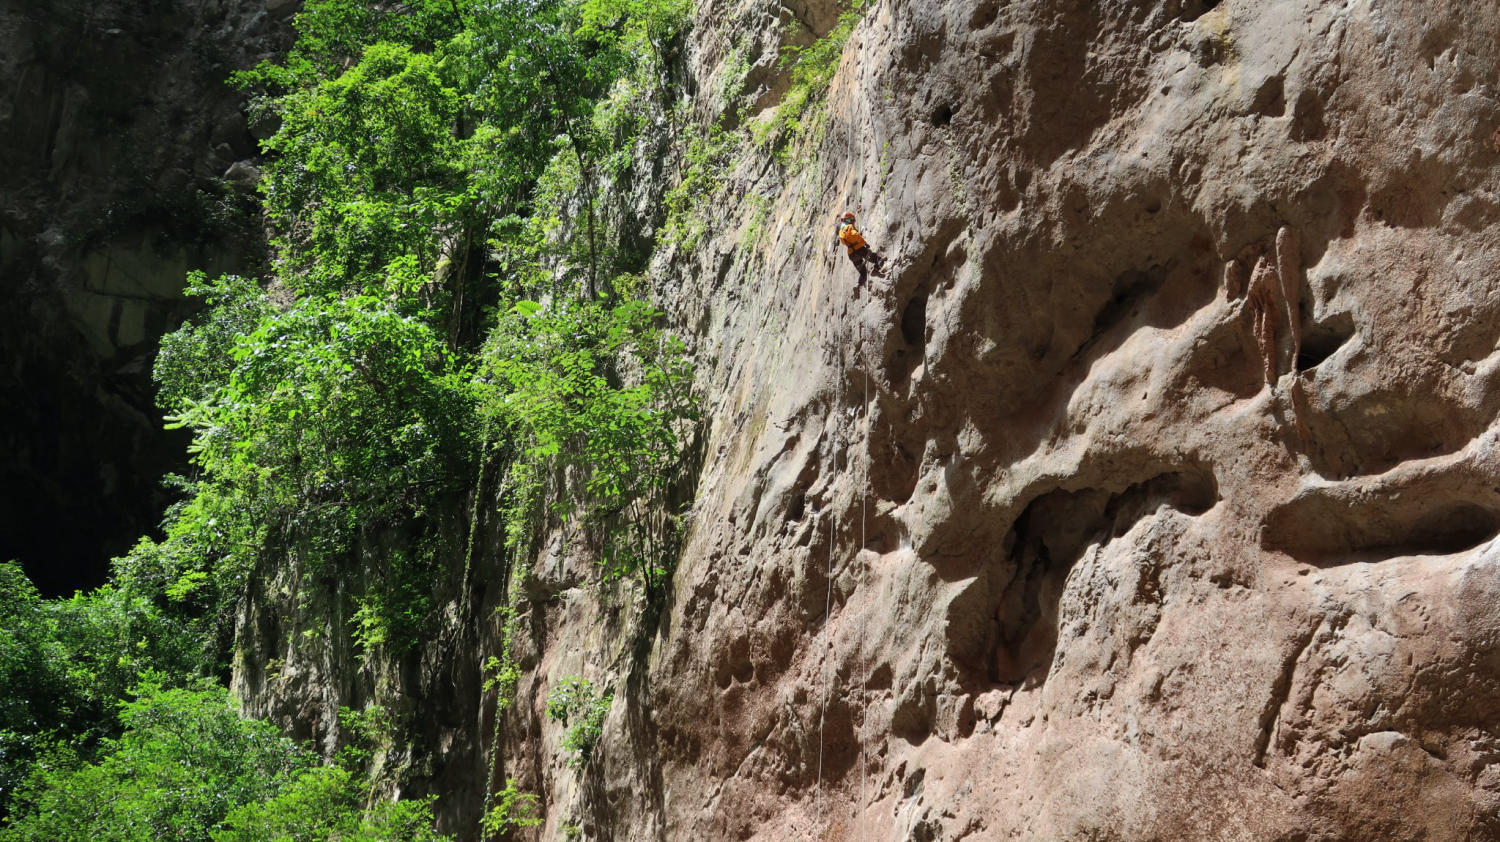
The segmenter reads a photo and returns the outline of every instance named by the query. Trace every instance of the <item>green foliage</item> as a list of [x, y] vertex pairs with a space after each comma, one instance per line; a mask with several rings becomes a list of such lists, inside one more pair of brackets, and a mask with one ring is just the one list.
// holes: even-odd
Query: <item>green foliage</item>
[[515, 780], [508, 780], [505, 789], [490, 794], [488, 807], [481, 822], [481, 831], [486, 838], [506, 834], [519, 829], [539, 826], [544, 823], [538, 814], [539, 802], [534, 794], [518, 791]]
[[118, 735], [120, 727], [116, 702], [146, 674], [158, 670], [189, 676], [200, 666], [200, 653], [184, 625], [160, 612], [150, 600], [116, 586], [66, 599], [43, 600], [15, 563], [0, 564], [0, 689], [0, 806], [0, 818], [5, 815], [12, 794], [30, 773], [33, 762], [57, 740], [65, 736], [87, 753], [101, 739]]
[[520, 678], [519, 666], [496, 656], [489, 656], [483, 666], [483, 674], [486, 675], [483, 688], [486, 692], [497, 691], [501, 699], [508, 699], [513, 695]]
[[164, 688], [154, 673], [134, 690], [135, 698], [120, 707], [121, 737], [103, 740], [94, 752], [84, 753], [76, 743], [53, 743], [43, 755], [17, 797], [18, 807], [11, 822], [0, 829], [0, 842], [37, 842], [70, 839], [128, 842], [199, 840], [221, 842], [297, 842], [322, 839], [356, 842], [442, 842], [448, 838], [434, 832], [431, 800], [365, 803], [368, 781], [343, 766], [319, 766], [313, 752], [285, 737], [270, 723], [239, 717], [225, 689], [204, 681], [176, 689]]
[[274, 522], [293, 513], [317, 519], [321, 535], [339, 536], [421, 503], [462, 468], [472, 400], [465, 377], [431, 327], [372, 295], [345, 298], [303, 299], [262, 319], [254, 331], [240, 338], [229, 352], [234, 365], [210, 401], [179, 400], [171, 420], [193, 428], [195, 462], [216, 482], [236, 489], [262, 520]]
[[[91, 732], [74, 722], [59, 731], [72, 731], [72, 741], [49, 734], [35, 735], [37, 755], [14, 798], [9, 822], [0, 825], [0, 842], [51, 842], [58, 839], [92, 839], [101, 842], [145, 842], [212, 839], [218, 842], [296, 842], [319, 839], [371, 842], [442, 842], [448, 838], [433, 831], [432, 800], [364, 803], [370, 782], [349, 768], [320, 766], [312, 750], [282, 736], [273, 723], [241, 718], [224, 688], [204, 680], [186, 680], [186, 687], [165, 687], [161, 672], [147, 671], [113, 713], [117, 734], [99, 738], [105, 722]], [[15, 587], [7, 565], [0, 568], [10, 605], [31, 612], [69, 603], [38, 600]], [[388, 727], [383, 709], [352, 715], [354, 731], [367, 736]], [[61, 668], [78, 671], [77, 680], [102, 677], [101, 693], [114, 692], [109, 673], [63, 662]], [[101, 659], [112, 650], [84, 631], [84, 651]], [[25, 632], [10, 611], [2, 638], [11, 643]], [[0, 668], [9, 668], [15, 648], [7, 646]], [[6, 674], [7, 687], [25, 686], [16, 675]], [[15, 698], [2, 709], [13, 714]]]
[[[488, 505], [499, 505], [507, 590], [505, 647], [487, 670], [486, 686], [508, 699], [521, 675], [510, 654], [527, 559], [541, 532], [560, 526], [598, 552], [602, 582], [634, 575], [651, 597], [664, 592], [676, 523], [665, 508], [693, 406], [685, 351], [636, 291], [650, 227], [600, 210], [629, 185], [638, 141], [667, 114], [663, 84], [691, 0], [424, 0], [392, 5], [353, 0], [309, 0], [295, 20], [299, 39], [285, 60], [239, 75], [261, 112], [278, 120], [260, 186], [275, 234], [275, 277], [264, 285], [234, 277], [192, 279], [191, 290], [210, 306], [199, 318], [165, 340], [156, 373], [170, 421], [193, 432], [194, 476], [178, 481], [187, 498], [169, 513], [162, 542], [144, 541], [117, 565], [117, 579], [198, 634], [213, 654], [227, 651], [234, 609], [255, 576], [264, 576], [286, 597], [304, 597], [336, 576], [352, 581], [338, 589], [346, 630], [366, 655], [398, 653], [434, 629], [434, 606], [453, 595], [455, 559], [463, 565], [461, 620]], [[228, 840], [368, 833], [338, 772], [302, 768], [276, 794], [239, 804], [222, 829]], [[503, 794], [493, 824], [523, 820], [528, 800]], [[681, 206], [699, 200], [716, 182], [687, 186]], [[348, 762], [368, 762], [371, 750], [347, 750]]]
[[470, 0], [417, 0], [403, 5], [397, 14], [387, 7], [364, 0], [316, 0], [305, 4], [294, 21], [299, 37], [282, 64], [266, 63], [237, 77], [244, 86], [262, 86], [281, 91], [297, 88], [317, 79], [336, 76], [351, 62], [358, 59], [367, 45], [382, 42], [409, 43], [430, 43], [450, 36], [463, 26], [462, 15], [475, 4]]
[[769, 197], [758, 193], [753, 193], [746, 196], [745, 200], [751, 209], [751, 216], [742, 236], [744, 242], [759, 242], [766, 233], [766, 229], [773, 207], [773, 202]]
[[590, 681], [574, 676], [563, 680], [548, 696], [547, 711], [548, 717], [566, 727], [562, 746], [570, 756], [569, 765], [580, 770], [589, 763], [603, 731], [603, 722], [612, 704], [613, 692], [598, 694]]
[[203, 840], [235, 806], [265, 800], [313, 761], [309, 752], [282, 736], [272, 724], [239, 718], [224, 690], [204, 684], [188, 689], [166, 689], [150, 680], [138, 689], [138, 697], [121, 707], [122, 737], [102, 742], [98, 762], [88, 762], [70, 746], [60, 745], [43, 757], [17, 797], [20, 806], [11, 824], [0, 832], [3, 842], [37, 842], [70, 839], [104, 842], [146, 840]]
[[397, 562], [389, 568], [390, 572], [364, 593], [354, 598], [355, 610], [351, 619], [351, 634], [357, 646], [367, 653], [378, 647], [388, 647], [395, 653], [404, 652], [415, 642], [427, 625], [431, 609], [430, 582], [418, 578], [421, 567]]
[[442, 251], [433, 233], [465, 225], [473, 211], [462, 175], [462, 143], [452, 134], [463, 105], [454, 72], [441, 55], [414, 51], [410, 45], [382, 42], [366, 47], [359, 61], [342, 74], [287, 95], [280, 103], [281, 128], [265, 147], [278, 156], [266, 170], [266, 210], [289, 234], [282, 239], [282, 279], [306, 292], [408, 291], [434, 269]]
[[686, 249], [694, 249], [707, 232], [713, 215], [705, 209], [708, 202], [724, 185], [733, 153], [738, 143], [738, 137], [716, 124], [707, 130], [692, 124], [688, 128], [681, 177], [663, 198], [668, 216], [663, 230], [665, 239]]
[[[238, 79], [259, 94], [256, 107], [279, 118], [262, 184], [267, 214], [276, 227], [276, 280], [267, 288], [238, 277], [192, 277], [189, 290], [210, 305], [203, 316], [165, 339], [156, 373], [171, 424], [191, 429], [198, 476], [180, 483], [189, 498], [170, 513], [163, 542], [143, 542], [120, 564], [120, 575], [194, 620], [212, 649], [224, 650], [234, 606], [250, 576], [272, 554], [296, 560], [299, 585], [371, 555], [349, 614], [352, 632], [363, 651], [400, 651], [426, 630], [441, 565], [454, 548], [434, 503], [474, 493], [475, 466], [502, 455], [512, 549], [543, 507], [616, 536], [630, 531], [604, 522], [658, 496], [677, 445], [674, 432], [687, 375], [679, 345], [652, 327], [655, 314], [613, 279], [620, 264], [641, 259], [618, 251], [595, 206], [609, 178], [624, 178], [667, 52], [687, 14], [689, 0], [443, 0], [388, 8], [354, 0], [311, 0], [297, 18], [298, 42], [282, 64], [264, 64]], [[642, 563], [642, 541], [606, 542], [606, 568], [659, 577], [663, 562]], [[547, 300], [546, 312], [522, 319], [512, 305], [523, 294]], [[501, 314], [488, 342], [479, 342], [493, 313]], [[548, 485], [558, 474], [579, 481]]]
[[205, 670], [223, 674], [233, 633], [235, 608], [257, 549], [265, 536], [266, 524], [255, 519], [252, 512], [239, 506], [233, 489], [207, 482], [172, 478], [190, 497], [170, 508], [165, 519], [166, 538], [160, 542], [144, 537], [124, 558], [114, 559], [113, 572], [115, 584], [121, 591], [149, 600], [162, 614], [180, 624], [184, 644], [194, 646]]
[[280, 228], [284, 280], [302, 290], [371, 291], [428, 280], [446, 260], [462, 266], [489, 237], [502, 249], [536, 243], [514, 243], [514, 234], [536, 235], [526, 220], [550, 215], [536, 204], [538, 180], [560, 153], [571, 158], [585, 210], [582, 234], [562, 244], [582, 246], [590, 285], [603, 273], [604, 238], [594, 205], [602, 184], [594, 174], [597, 163], [628, 147], [634, 133], [620, 98], [604, 109], [616, 85], [646, 65], [660, 66], [664, 49], [675, 38], [688, 9], [688, 0], [527, 0], [418, 2], [391, 13], [353, 0], [311, 2], [296, 21], [301, 38], [284, 65], [266, 64], [239, 77], [242, 84], [268, 94], [256, 107], [279, 116], [282, 127], [265, 146], [277, 154], [265, 171], [266, 208]]
[[[757, 142], [781, 148], [789, 141], [810, 135], [817, 136], [825, 126], [826, 116], [821, 100], [838, 67], [839, 61], [853, 31], [862, 17], [869, 0], [849, 0], [832, 30], [806, 47], [787, 46], [783, 49], [782, 66], [790, 69], [791, 83], [773, 117], [754, 126], [752, 132]], [[794, 21], [790, 26], [801, 26]]]
[[336, 766], [321, 766], [304, 771], [268, 800], [240, 806], [228, 814], [221, 829], [212, 833], [213, 842], [301, 842], [305, 840], [338, 840], [342, 842], [442, 842], [451, 838], [438, 834], [433, 828], [433, 799], [375, 803], [367, 810], [363, 808], [363, 781], [349, 770]]
[[182, 407], [209, 399], [215, 386], [227, 380], [233, 369], [232, 351], [241, 337], [254, 331], [274, 310], [254, 280], [228, 274], [211, 280], [200, 270], [188, 273], [184, 295], [201, 298], [211, 308], [196, 322], [185, 323], [179, 330], [164, 336], [155, 364], [154, 376], [159, 386], [159, 400], [163, 406]]
[[[172, 423], [194, 430], [193, 456], [202, 473], [189, 502], [174, 512], [164, 544], [140, 546], [124, 566], [138, 577], [150, 573], [167, 594], [186, 598], [211, 580], [220, 615], [240, 592], [262, 546], [295, 545], [311, 572], [328, 565], [383, 530], [396, 529], [424, 516], [431, 501], [461, 490], [472, 463], [474, 399], [467, 375], [434, 327], [387, 299], [370, 296], [304, 297], [278, 308], [260, 288], [231, 277], [196, 285], [215, 305], [201, 325], [186, 327], [165, 342], [173, 352], [158, 373]], [[418, 539], [374, 576], [355, 613], [359, 642], [367, 647], [410, 640], [420, 628], [437, 545]]]
[[351, 741], [344, 751], [354, 758], [360, 760], [368, 758], [373, 752], [386, 749], [393, 743], [396, 735], [397, 721], [389, 709], [382, 705], [373, 704], [360, 711], [342, 706], [339, 711], [339, 726], [346, 731]]
[[662, 585], [664, 560], [647, 557], [636, 508], [663, 504], [670, 470], [682, 450], [677, 428], [696, 411], [688, 389], [692, 378], [680, 341], [653, 326], [659, 314], [643, 302], [628, 300], [610, 307], [596, 301], [554, 300], [546, 305], [523, 300], [506, 316], [486, 347], [483, 370], [490, 387], [481, 411], [506, 431], [518, 451], [509, 475], [512, 502], [506, 519], [511, 545], [525, 548], [542, 521], [537, 510], [547, 476], [554, 478], [551, 513], [566, 521], [576, 515], [587, 526], [604, 526], [606, 535], [601, 561], [608, 576], [638, 573], [649, 591]]
[[[381, 707], [343, 714], [352, 741], [332, 767], [264, 722], [240, 719], [225, 690], [202, 676], [226, 672], [237, 610], [252, 583], [296, 599], [338, 576], [346, 630], [366, 653], [396, 654], [428, 632], [459, 547], [472, 560], [482, 508], [499, 497], [506, 537], [505, 647], [486, 669], [486, 686], [508, 700], [521, 676], [510, 654], [527, 557], [541, 530], [563, 525], [598, 549], [602, 582], [635, 575], [648, 595], [660, 595], [671, 569], [669, 487], [694, 410], [685, 350], [637, 292], [654, 219], [634, 224], [599, 209], [627, 190], [639, 142], [673, 113], [663, 86], [692, 0], [308, 0], [296, 18], [297, 42], [285, 59], [239, 75], [263, 116], [276, 118], [260, 189], [274, 239], [274, 278], [190, 276], [189, 291], [208, 305], [197, 318], [163, 340], [155, 371], [170, 424], [192, 432], [193, 474], [172, 480], [184, 498], [167, 513], [162, 540], [144, 539], [116, 564], [112, 586], [68, 600], [42, 601], [14, 565], [0, 566], [0, 816], [0, 840], [435, 840], [430, 801], [367, 804], [371, 786], [358, 770], [392, 745], [398, 729]], [[594, 752], [612, 697], [576, 680], [548, 708], [568, 729], [563, 743], [580, 767]], [[718, 188], [726, 138], [710, 134], [692, 153], [699, 171], [668, 202], [680, 219]], [[510, 783], [489, 800], [482, 831], [497, 835], [537, 824], [538, 800]], [[205, 220], [241, 224], [252, 215], [222, 202]], [[452, 513], [473, 512], [467, 531]]]
[[75, 704], [78, 688], [72, 685], [66, 672], [67, 653], [58, 636], [46, 604], [17, 564], [0, 564], [0, 686], [5, 689], [0, 695], [0, 816], [14, 788], [26, 777], [41, 736], [70, 720], [69, 710], [58, 710], [58, 703], [71, 707]]

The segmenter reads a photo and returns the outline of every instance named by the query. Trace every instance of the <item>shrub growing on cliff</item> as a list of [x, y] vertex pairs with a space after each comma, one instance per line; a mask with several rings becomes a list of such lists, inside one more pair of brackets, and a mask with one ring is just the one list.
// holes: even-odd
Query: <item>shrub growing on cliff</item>
[[548, 718], [566, 727], [561, 747], [570, 755], [569, 765], [580, 770], [589, 763], [603, 731], [603, 722], [612, 704], [613, 692], [598, 694], [591, 681], [574, 676], [565, 679], [549, 693], [547, 704]]
[[221, 828], [212, 833], [213, 842], [299, 842], [303, 840], [337, 840], [341, 842], [442, 842], [451, 838], [434, 831], [433, 799], [411, 800], [397, 803], [378, 801], [365, 810], [365, 783], [351, 771], [337, 766], [321, 766], [304, 771], [267, 801], [242, 805], [228, 815]]
[[[182, 596], [204, 583], [212, 583], [221, 599], [235, 600], [260, 550], [273, 547], [295, 549], [308, 575], [318, 575], [327, 565], [426, 514], [431, 504], [465, 488], [473, 457], [474, 398], [467, 373], [430, 323], [403, 311], [403, 302], [371, 296], [305, 296], [278, 307], [261, 289], [230, 278], [198, 286], [217, 304], [201, 328], [187, 328], [167, 341], [174, 352], [159, 375], [172, 423], [193, 429], [192, 457], [202, 472], [191, 501], [176, 514], [165, 548], [143, 547], [134, 554], [177, 566], [164, 574]], [[356, 616], [363, 643], [407, 642], [421, 626], [411, 582], [429, 583], [439, 546], [418, 537], [389, 565], [372, 570]], [[232, 337], [210, 327], [228, 322], [241, 330]], [[236, 314], [253, 314], [253, 325], [241, 325]]]
[[[645, 265], [643, 251], [602, 209], [613, 183], [630, 178], [629, 156], [689, 5], [687, 0], [427, 0], [389, 6], [354, 0], [309, 0], [297, 18], [300, 39], [283, 64], [267, 64], [241, 77], [280, 120], [261, 185], [274, 231], [274, 277], [263, 286], [234, 278], [194, 281], [210, 310], [166, 341], [158, 376], [172, 421], [192, 431], [197, 474], [182, 484], [191, 497], [173, 512], [164, 542], [143, 542], [122, 567], [134, 581], [155, 583], [171, 610], [210, 617], [217, 643], [255, 575], [280, 604], [318, 605], [306, 597], [325, 587], [355, 642], [369, 655], [397, 653], [432, 629], [440, 600], [462, 593], [454, 619], [468, 622], [472, 564], [482, 549], [486, 510], [498, 496], [508, 536], [500, 579], [513, 587], [540, 530], [565, 524], [599, 550], [605, 580], [638, 573], [648, 594], [665, 589], [671, 518], [644, 514], [664, 504], [691, 410], [686, 355], [625, 274]], [[334, 774], [303, 772], [271, 805], [264, 799], [235, 813], [236, 832], [308, 806], [301, 832], [342, 798]]]
[[[773, 117], [752, 127], [754, 137], [759, 143], [780, 146], [805, 134], [815, 134], [823, 128], [826, 117], [820, 100], [834, 76], [846, 45], [864, 12], [869, 0], [848, 0], [833, 29], [806, 47], [787, 46], [783, 49], [781, 65], [790, 72], [791, 82]], [[802, 26], [794, 21], [789, 26]]]
[[680, 341], [653, 326], [660, 314], [641, 302], [628, 300], [615, 305], [562, 299], [548, 304], [520, 301], [490, 338], [483, 366], [488, 384], [483, 412], [516, 443], [517, 453], [510, 472], [511, 504], [507, 521], [513, 546], [526, 547], [539, 524], [538, 505], [550, 499], [550, 512], [564, 520], [577, 516], [585, 526], [604, 528], [605, 538], [601, 560], [607, 577], [637, 573], [649, 591], [661, 587], [663, 562], [649, 553], [649, 537], [640, 531], [646, 519], [636, 508], [662, 504], [670, 469], [681, 451], [677, 428], [695, 411], [688, 389], [692, 377]]
[[488, 807], [481, 822], [482, 833], [487, 838], [498, 835], [502, 836], [515, 830], [538, 826], [544, 823], [538, 815], [538, 800], [535, 795], [518, 790], [514, 780], [508, 780], [505, 788], [490, 795]]

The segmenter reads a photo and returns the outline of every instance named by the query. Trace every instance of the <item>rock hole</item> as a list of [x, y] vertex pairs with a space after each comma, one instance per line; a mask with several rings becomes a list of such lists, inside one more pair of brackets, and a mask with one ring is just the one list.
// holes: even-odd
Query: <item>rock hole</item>
[[919, 289], [917, 293], [903, 310], [901, 321], [901, 329], [902, 335], [906, 342], [920, 353], [925, 347], [927, 293]]
[[801, 521], [805, 515], [806, 505], [806, 498], [805, 493], [799, 492], [793, 497], [788, 506], [785, 517], [785, 522], [791, 523]]
[[1295, 366], [1298, 371], [1308, 371], [1314, 369], [1328, 359], [1352, 338], [1355, 332], [1352, 314], [1344, 313], [1335, 315], [1321, 323], [1306, 325], [1302, 328], [1302, 338]]
[[754, 676], [750, 645], [748, 637], [740, 636], [732, 640], [723, 655], [715, 665], [715, 684], [721, 689], [726, 689], [736, 682], [743, 683], [749, 682]]
[[1300, 142], [1314, 141], [1323, 138], [1327, 132], [1324, 120], [1324, 109], [1322, 101], [1316, 92], [1310, 89], [1304, 89], [1297, 96], [1292, 106], [1292, 118], [1289, 129], [1289, 136], [1294, 140]]
[[1420, 519], [1414, 527], [1407, 541], [1393, 546], [1398, 554], [1414, 554], [1425, 551], [1440, 554], [1451, 554], [1465, 551], [1486, 543], [1500, 533], [1500, 514], [1470, 503], [1462, 503]]
[[1383, 473], [1402, 463], [1455, 452], [1471, 441], [1477, 419], [1462, 406], [1423, 389], [1412, 390], [1410, 385], [1353, 395], [1333, 394], [1321, 405], [1301, 414], [1309, 435], [1307, 455], [1313, 467], [1323, 478], [1340, 479]]
[[1166, 272], [1162, 266], [1154, 265], [1145, 271], [1129, 270], [1116, 277], [1112, 286], [1110, 297], [1096, 314], [1089, 341], [1080, 348], [1079, 354], [1084, 353], [1103, 335], [1122, 321], [1143, 301], [1157, 291], [1165, 280]]
[[904, 798], [909, 799], [916, 795], [920, 789], [925, 777], [925, 768], [917, 768], [908, 776], [902, 781], [902, 790]]
[[1286, 111], [1286, 102], [1284, 92], [1284, 84], [1281, 76], [1273, 76], [1266, 80], [1256, 92], [1251, 108], [1252, 113], [1267, 117], [1282, 117]]
[[899, 326], [904, 345], [893, 350], [888, 367], [891, 382], [900, 385], [906, 384], [914, 371], [924, 360], [926, 333], [926, 309], [928, 294], [925, 288], [919, 287], [901, 311]]
[[931, 734], [933, 722], [936, 714], [935, 703], [935, 690], [930, 679], [926, 682], [912, 683], [901, 697], [893, 710], [890, 728], [892, 734], [914, 745], [921, 745]]
[[[988, 679], [993, 684], [1042, 683], [1052, 662], [1056, 643], [1060, 597], [1070, 570], [1092, 544], [1103, 545], [1129, 531], [1138, 521], [1167, 506], [1192, 516], [1200, 516], [1219, 502], [1217, 482], [1209, 467], [1196, 465], [1177, 471], [1165, 472], [1114, 494], [1102, 489], [1052, 491], [1033, 500], [1018, 518], [1005, 542], [1016, 571], [993, 608], [994, 625], [989, 635]], [[950, 649], [956, 663], [969, 662], [973, 647], [978, 641], [978, 626], [968, 623], [969, 639], [950, 639]]]
[[932, 125], [936, 127], [946, 127], [951, 124], [954, 112], [952, 107], [947, 104], [942, 104], [932, 112], [930, 120]]
[[1500, 515], [1472, 503], [1457, 503], [1417, 519], [1404, 539], [1388, 544], [1378, 544], [1370, 549], [1394, 556], [1431, 554], [1446, 555], [1462, 552], [1486, 543], [1500, 533]]
[[1500, 535], [1500, 513], [1467, 501], [1431, 502], [1436, 490], [1408, 489], [1399, 497], [1367, 499], [1355, 504], [1320, 489], [1292, 500], [1272, 512], [1262, 533], [1262, 546], [1284, 552], [1299, 561], [1321, 567], [1423, 555], [1454, 555], [1482, 545]]
[[1211, 11], [1219, 5], [1222, 0], [1181, 0], [1178, 10], [1178, 15], [1181, 20], [1188, 22], [1194, 21]]
[[1162, 202], [1160, 198], [1152, 197], [1146, 201], [1144, 208], [1145, 212], [1153, 215], [1159, 212], [1162, 207]]

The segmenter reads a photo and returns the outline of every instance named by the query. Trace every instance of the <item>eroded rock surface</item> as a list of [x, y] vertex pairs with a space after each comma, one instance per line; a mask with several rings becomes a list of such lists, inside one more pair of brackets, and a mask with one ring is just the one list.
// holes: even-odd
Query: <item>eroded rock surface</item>
[[[688, 547], [640, 695], [612, 713], [592, 802], [610, 806], [584, 827], [590, 839], [1033, 839], [1456, 840], [1500, 837], [1500, 427], [1500, 265], [1497, 260], [1500, 19], [1487, 4], [1452, 2], [965, 2], [873, 3], [845, 51], [830, 94], [828, 135], [783, 182], [747, 163], [717, 214], [742, 226], [658, 266], [675, 284], [663, 300], [697, 335], [711, 424]], [[700, 14], [729, 23], [698, 33], [696, 73], [709, 79], [731, 51], [776, 32], [774, 3], [721, 1]], [[856, 209], [873, 244], [893, 255], [892, 277], [861, 294], [845, 260], [829, 251], [835, 212]], [[543, 670], [586, 672], [581, 635], [565, 624], [546, 641]], [[579, 801], [570, 772], [547, 760], [526, 774], [562, 804]], [[754, 200], [772, 203], [765, 231], [742, 243]], [[764, 57], [751, 78], [775, 80]]]

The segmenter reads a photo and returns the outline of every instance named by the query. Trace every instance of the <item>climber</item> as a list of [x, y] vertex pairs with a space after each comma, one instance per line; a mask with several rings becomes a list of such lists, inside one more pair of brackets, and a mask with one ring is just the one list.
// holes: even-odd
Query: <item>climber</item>
[[872, 250], [865, 239], [855, 225], [855, 217], [853, 213], [846, 212], [839, 217], [838, 232], [838, 241], [847, 247], [849, 258], [859, 273], [858, 285], [863, 286], [867, 279], [866, 260], [874, 264], [874, 274], [880, 277], [885, 276], [885, 258]]

